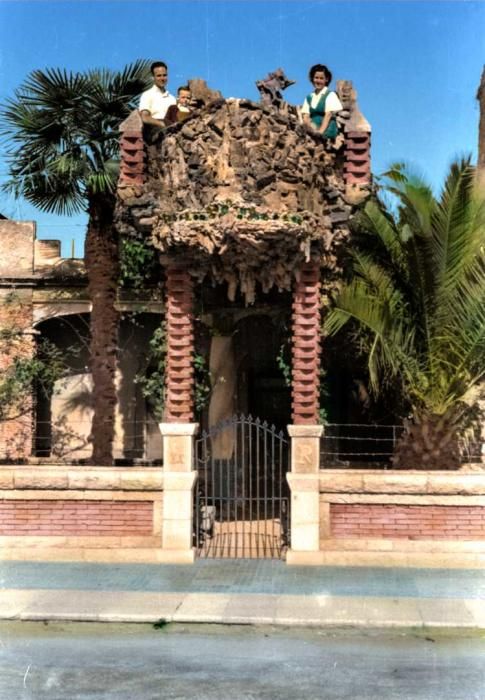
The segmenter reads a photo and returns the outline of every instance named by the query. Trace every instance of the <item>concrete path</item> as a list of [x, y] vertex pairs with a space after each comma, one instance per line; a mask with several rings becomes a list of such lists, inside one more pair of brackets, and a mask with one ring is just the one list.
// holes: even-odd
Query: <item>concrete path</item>
[[477, 570], [415, 569], [347, 567], [288, 567], [284, 562], [267, 560], [198, 560], [193, 566], [130, 564], [49, 563], [12, 561], [0, 563], [0, 619], [126, 622], [194, 622], [284, 625], [290, 626], [385, 627], [433, 627], [485, 629], [485, 572]]

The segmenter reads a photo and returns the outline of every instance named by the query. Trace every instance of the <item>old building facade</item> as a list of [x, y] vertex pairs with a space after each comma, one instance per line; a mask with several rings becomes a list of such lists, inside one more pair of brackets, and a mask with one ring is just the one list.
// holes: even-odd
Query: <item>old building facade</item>
[[[453, 474], [399, 473], [379, 470], [325, 469], [321, 462], [320, 377], [326, 361], [320, 332], [322, 311], [341, 274], [352, 215], [371, 191], [370, 126], [359, 110], [352, 84], [342, 80], [337, 87], [344, 109], [339, 115], [340, 133], [335, 141], [325, 141], [301, 123], [297, 111], [284, 102], [277, 107], [239, 99], [222, 99], [196, 80], [192, 90], [201, 94], [203, 106], [184, 122], [155, 133], [144, 133], [140, 116], [135, 112], [120, 127], [121, 170], [118, 191], [117, 224], [121, 238], [149, 245], [157, 254], [159, 282], [146, 298], [122, 291], [118, 303], [125, 316], [120, 328], [115, 466], [106, 468], [81, 464], [89, 456], [90, 380], [84, 341], [90, 307], [82, 261], [62, 260], [56, 242], [36, 241], [34, 224], [2, 221], [7, 242], [2, 279], [5, 300], [14, 289], [22, 328], [21, 353], [32, 354], [40, 336], [57, 340], [69, 361], [69, 371], [47, 398], [38, 392], [22, 413], [2, 423], [2, 459], [24, 463], [2, 467], [2, 543], [9, 556], [111, 560], [192, 562], [195, 556], [284, 556], [289, 564], [479, 565], [485, 553], [485, 482], [482, 472]], [[166, 336], [164, 414], [158, 421], [135, 378], [147, 359], [149, 340], [163, 322]], [[197, 408], [196, 364], [200, 356], [206, 360], [211, 386], [205, 407]]]

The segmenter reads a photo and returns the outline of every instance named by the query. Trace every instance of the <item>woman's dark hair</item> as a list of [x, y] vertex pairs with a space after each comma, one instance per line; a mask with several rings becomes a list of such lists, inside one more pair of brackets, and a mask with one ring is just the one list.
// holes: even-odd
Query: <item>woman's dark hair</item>
[[314, 76], [318, 72], [323, 72], [327, 81], [327, 85], [331, 83], [332, 78], [332, 74], [330, 70], [325, 65], [321, 64], [315, 64], [310, 68], [309, 75], [309, 80], [313, 83]]
[[165, 68], [168, 72], [168, 68], [166, 63], [162, 61], [157, 61], [153, 63], [152, 63], [150, 67], [150, 71], [153, 75], [155, 69], [158, 68]]

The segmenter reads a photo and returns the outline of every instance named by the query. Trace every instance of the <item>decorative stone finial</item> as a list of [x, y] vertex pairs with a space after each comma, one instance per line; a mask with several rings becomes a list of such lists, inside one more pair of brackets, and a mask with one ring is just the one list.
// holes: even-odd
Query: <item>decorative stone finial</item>
[[274, 107], [278, 109], [280, 108], [283, 102], [283, 96], [282, 91], [295, 83], [295, 81], [289, 79], [286, 75], [282, 68], [278, 68], [273, 72], [269, 73], [267, 77], [264, 79], [256, 81], [256, 85], [261, 95], [261, 102], [265, 105]]

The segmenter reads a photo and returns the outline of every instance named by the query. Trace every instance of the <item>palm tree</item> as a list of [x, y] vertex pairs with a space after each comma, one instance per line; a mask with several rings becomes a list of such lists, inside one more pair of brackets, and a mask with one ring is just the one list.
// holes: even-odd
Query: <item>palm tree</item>
[[396, 165], [385, 175], [385, 189], [398, 205], [377, 200], [366, 203], [361, 219], [361, 239], [352, 253], [353, 271], [351, 280], [343, 287], [325, 323], [326, 333], [335, 334], [350, 321], [367, 352], [370, 386], [376, 394], [392, 382], [407, 400], [411, 414], [392, 460], [396, 468], [458, 468], [460, 462], [459, 437], [470, 414], [470, 405], [475, 400], [478, 385], [485, 373], [485, 196], [479, 195], [474, 182], [474, 169], [467, 158], [452, 164], [440, 197], [436, 198], [422, 178], [412, 176], [406, 166]]
[[89, 214], [85, 251], [89, 295], [92, 302], [90, 355], [94, 389], [94, 411], [92, 431], [93, 449], [92, 462], [98, 464], [111, 464], [116, 399], [115, 380], [117, 345], [118, 314], [115, 308], [119, 272], [118, 237], [113, 221], [118, 170], [118, 126], [134, 107], [134, 99], [149, 85], [147, 61], [137, 61], [120, 72], [93, 70], [80, 74], [58, 69], [39, 70], [33, 71], [1, 110], [2, 130], [10, 143], [8, 155], [10, 179], [6, 187], [44, 211], [70, 215], [83, 210]]

